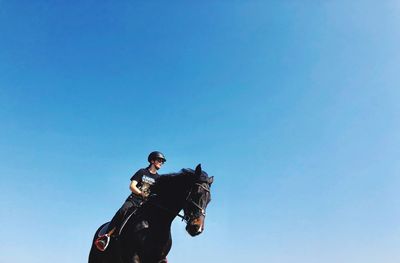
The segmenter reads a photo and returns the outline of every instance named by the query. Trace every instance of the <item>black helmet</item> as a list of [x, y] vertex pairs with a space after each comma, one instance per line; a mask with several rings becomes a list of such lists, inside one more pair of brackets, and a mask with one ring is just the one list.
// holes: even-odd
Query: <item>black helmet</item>
[[154, 151], [150, 153], [148, 157], [148, 162], [152, 163], [151, 162], [151, 161], [156, 159], [159, 158], [164, 160], [164, 162], [166, 162], [166, 158], [165, 157], [161, 152], [157, 151]]

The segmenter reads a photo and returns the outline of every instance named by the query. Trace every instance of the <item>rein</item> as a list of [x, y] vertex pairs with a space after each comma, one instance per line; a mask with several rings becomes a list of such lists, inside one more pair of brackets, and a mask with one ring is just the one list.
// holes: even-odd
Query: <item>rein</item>
[[[166, 208], [163, 206], [153, 203], [150, 200], [148, 203], [154, 206], [171, 214], [173, 214], [175, 213], [170, 210], [171, 209]], [[187, 218], [185, 216], [178, 213], [179, 214], [175, 215], [183, 219], [181, 220], [187, 222]]]

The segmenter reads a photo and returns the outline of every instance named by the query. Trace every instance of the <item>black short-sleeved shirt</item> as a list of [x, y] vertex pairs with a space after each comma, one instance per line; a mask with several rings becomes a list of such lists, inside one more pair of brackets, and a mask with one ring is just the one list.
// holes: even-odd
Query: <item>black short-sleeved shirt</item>
[[137, 185], [138, 188], [142, 191], [148, 191], [148, 189], [151, 185], [155, 183], [155, 181], [159, 176], [159, 174], [158, 173], [154, 174], [150, 173], [150, 171], [146, 168], [144, 168], [139, 170], [131, 177], [131, 181], [134, 180], [138, 182]]

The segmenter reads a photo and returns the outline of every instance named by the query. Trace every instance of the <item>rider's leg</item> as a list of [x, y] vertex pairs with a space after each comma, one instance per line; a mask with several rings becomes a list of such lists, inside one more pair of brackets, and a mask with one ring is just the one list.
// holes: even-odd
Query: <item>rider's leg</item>
[[120, 228], [122, 223], [126, 216], [128, 212], [134, 205], [134, 203], [130, 200], [128, 199], [116, 213], [112, 219], [108, 227], [108, 234], [110, 235], [119, 233], [117, 232], [119, 231], [114, 231]]
[[121, 225], [124, 219], [126, 214], [134, 204], [128, 198], [123, 205], [117, 212], [114, 216], [109, 225], [106, 234], [97, 238], [95, 241], [95, 246], [99, 249], [97, 250], [103, 251], [107, 248], [110, 241], [110, 236], [118, 234], [119, 230], [119, 228]]

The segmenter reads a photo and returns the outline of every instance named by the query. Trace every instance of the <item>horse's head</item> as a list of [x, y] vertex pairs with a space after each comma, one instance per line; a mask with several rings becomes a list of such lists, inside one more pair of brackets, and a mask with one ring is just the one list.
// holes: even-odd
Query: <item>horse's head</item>
[[213, 177], [208, 177], [207, 172], [202, 171], [200, 163], [196, 168], [194, 174], [194, 180], [187, 197], [186, 201], [186, 205], [184, 208], [184, 216], [187, 221], [186, 230], [191, 236], [195, 236], [201, 234], [204, 229], [204, 224], [206, 213], [206, 208], [208, 204], [211, 200], [211, 196], [210, 187], [213, 181]]

